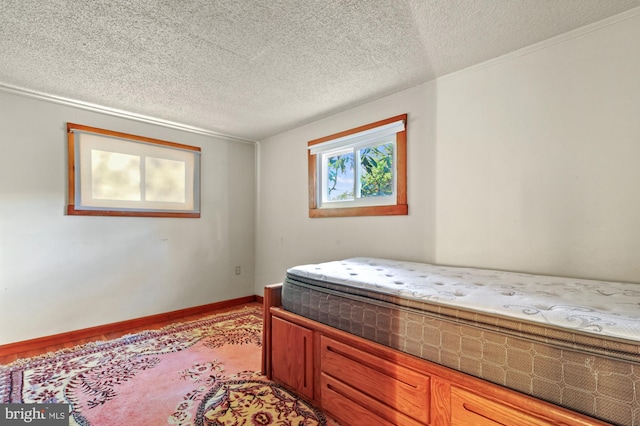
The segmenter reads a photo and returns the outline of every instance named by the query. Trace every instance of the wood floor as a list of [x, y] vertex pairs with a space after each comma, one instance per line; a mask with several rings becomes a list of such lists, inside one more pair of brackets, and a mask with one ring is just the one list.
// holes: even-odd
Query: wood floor
[[72, 348], [76, 346], [96, 341], [101, 341], [115, 339], [124, 335], [152, 329], [159, 329], [173, 323], [177, 323], [191, 321], [211, 315], [221, 313], [240, 308], [243, 306], [253, 306], [262, 307], [262, 304], [258, 302], [253, 302], [213, 310], [170, 320], [158, 321], [150, 325], [135, 327], [91, 336], [80, 339], [65, 341], [64, 343], [41, 347], [35, 347], [24, 351], [13, 353], [9, 353], [0, 355], [0, 365], [9, 364], [21, 358], [27, 358], [54, 351], [66, 348]]

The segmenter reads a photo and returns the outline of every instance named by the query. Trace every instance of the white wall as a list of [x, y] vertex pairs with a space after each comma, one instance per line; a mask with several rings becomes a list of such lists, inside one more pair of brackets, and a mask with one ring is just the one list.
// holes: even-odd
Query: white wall
[[[283, 280], [285, 269], [293, 265], [354, 256], [380, 256], [455, 265], [472, 266], [559, 275], [640, 282], [640, 199], [637, 188], [640, 182], [640, 50], [640, 15], [615, 19], [496, 60], [270, 138], [261, 143], [260, 152], [256, 273], [256, 293], [261, 294], [263, 285]], [[405, 112], [409, 114], [408, 135], [408, 198], [410, 215], [403, 217], [309, 219], [307, 209], [306, 141]]]
[[[255, 149], [253, 145], [224, 140], [96, 113], [22, 96], [0, 92], [0, 239], [0, 344], [23, 340], [251, 295], [254, 291]], [[66, 216], [66, 122], [72, 122], [202, 147], [201, 219], [101, 217]], [[242, 266], [242, 274], [237, 276], [233, 273], [236, 265]]]
[[523, 56], [443, 79], [438, 85], [437, 179], [437, 225], [436, 259], [439, 263], [468, 265], [560, 275], [640, 282], [640, 114], [640, 16], [636, 10], [636, 16], [535, 50]]

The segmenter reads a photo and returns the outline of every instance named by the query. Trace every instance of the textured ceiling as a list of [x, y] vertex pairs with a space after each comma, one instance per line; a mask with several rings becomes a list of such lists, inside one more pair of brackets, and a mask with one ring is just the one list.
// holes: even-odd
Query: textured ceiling
[[0, 0], [0, 86], [18, 88], [175, 122], [249, 140], [259, 140], [343, 110], [413, 86], [552, 37], [640, 5], [638, 0], [231, 0]]

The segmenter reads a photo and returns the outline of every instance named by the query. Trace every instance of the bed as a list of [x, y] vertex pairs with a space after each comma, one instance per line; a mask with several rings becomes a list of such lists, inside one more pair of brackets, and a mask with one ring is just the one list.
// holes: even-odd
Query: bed
[[[531, 415], [533, 424], [596, 424], [600, 421], [624, 425], [640, 425], [640, 285], [537, 275], [371, 258], [352, 258], [290, 268], [276, 296], [265, 296], [265, 325], [268, 329], [263, 368], [269, 373], [279, 370], [276, 379], [296, 371], [294, 362], [300, 362], [304, 377], [284, 377], [283, 381], [333, 413], [366, 409], [389, 424], [462, 424], [490, 416], [504, 403], [510, 424], [525, 424], [525, 415]], [[375, 393], [376, 384], [360, 383], [362, 377], [378, 374], [385, 362], [396, 360], [410, 373], [426, 371], [426, 398], [416, 398], [426, 406], [408, 420], [395, 418], [407, 412], [401, 405], [390, 410], [384, 397]], [[306, 334], [299, 347], [289, 346], [297, 328], [271, 336], [274, 319], [278, 330], [282, 330], [281, 320], [302, 328]], [[548, 423], [534, 423], [556, 409], [572, 418], [546, 418]], [[351, 393], [357, 394], [356, 407], [334, 399]], [[347, 369], [341, 364], [330, 372], [335, 353], [350, 364]], [[478, 403], [485, 411], [469, 408], [476, 397], [489, 399]], [[416, 403], [414, 388], [407, 393], [411, 405]], [[343, 377], [357, 370], [354, 384]], [[364, 417], [343, 418], [336, 416], [347, 424]], [[381, 359], [365, 360], [370, 353], [380, 354]], [[492, 424], [509, 423], [498, 419]], [[359, 370], [362, 364], [371, 369]]]

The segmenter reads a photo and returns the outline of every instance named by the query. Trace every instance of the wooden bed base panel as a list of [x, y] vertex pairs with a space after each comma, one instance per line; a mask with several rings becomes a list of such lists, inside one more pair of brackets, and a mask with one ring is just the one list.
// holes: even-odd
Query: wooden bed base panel
[[272, 318], [269, 311], [271, 306], [281, 306], [281, 292], [282, 284], [273, 284], [265, 287], [263, 301], [263, 335], [262, 358], [262, 374], [266, 375], [270, 380], [271, 376], [271, 318]]
[[608, 424], [580, 414], [387, 347], [281, 309], [281, 285], [275, 284], [266, 287], [264, 296], [263, 375], [287, 387], [324, 410], [344, 425], [476, 425], [480, 426], [499, 425], [530, 426], [551, 425], [595, 426]]

